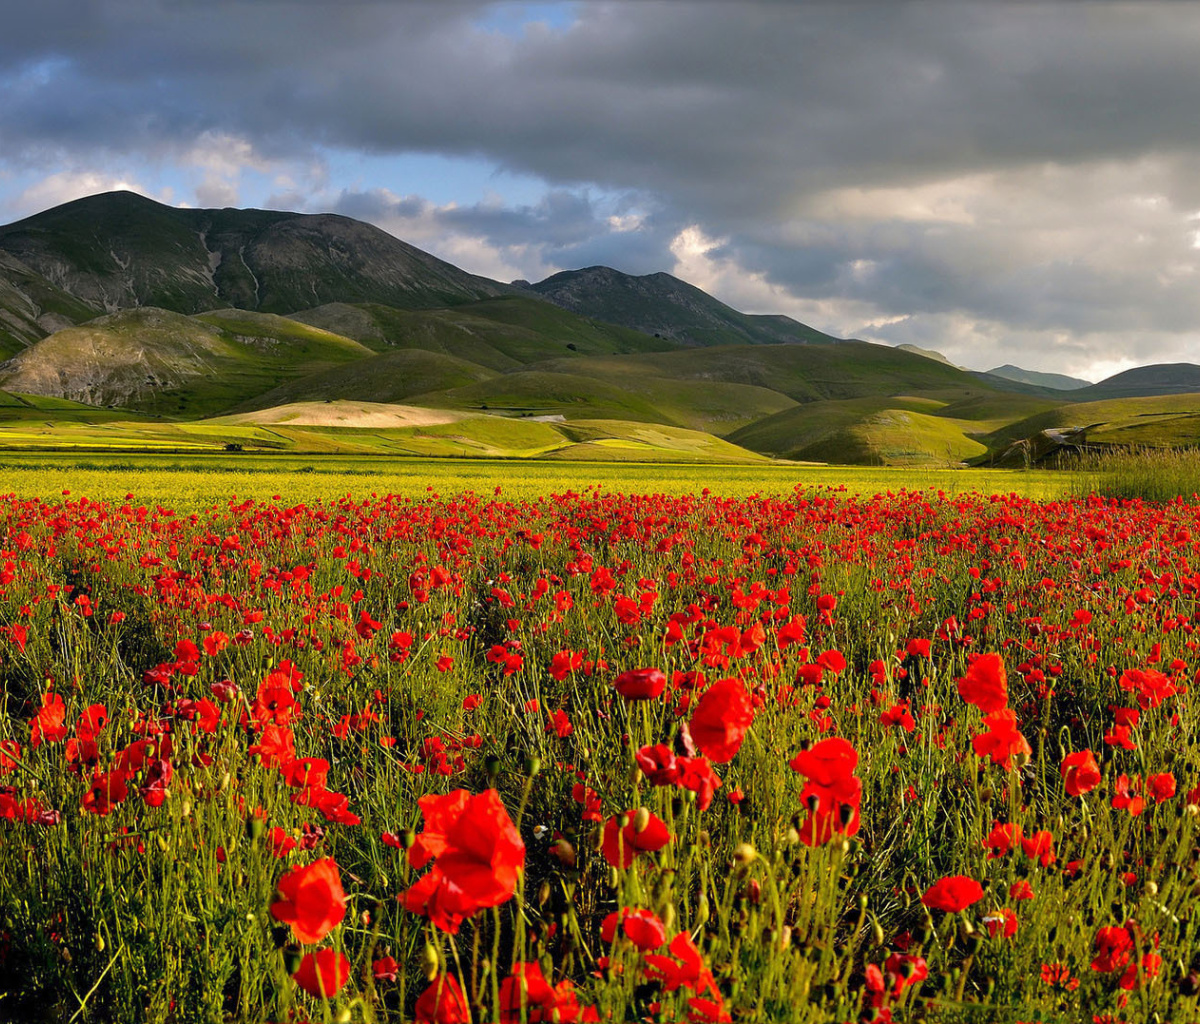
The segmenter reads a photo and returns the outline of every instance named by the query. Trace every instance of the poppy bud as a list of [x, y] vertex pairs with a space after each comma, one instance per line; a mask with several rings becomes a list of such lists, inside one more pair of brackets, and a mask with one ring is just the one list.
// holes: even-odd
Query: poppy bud
[[645, 831], [649, 824], [650, 820], [650, 811], [644, 806], [640, 806], [634, 814], [633, 823], [634, 831], [639, 834]]
[[734, 858], [739, 864], [748, 865], [754, 861], [758, 855], [756, 849], [749, 843], [744, 842], [737, 845], [733, 854]]
[[530, 756], [525, 761], [524, 767], [527, 775], [531, 777], [539, 773], [541, 766], [541, 761], [539, 757], [535, 756]]
[[347, 1006], [343, 1006], [339, 1011], [335, 1018], [335, 1024], [349, 1024], [352, 1019], [352, 1014], [350, 1008]]
[[422, 960], [422, 971], [427, 981], [431, 982], [438, 976], [439, 963], [437, 951], [433, 945], [427, 941], [423, 949]]
[[489, 754], [485, 759], [485, 769], [490, 784], [494, 783], [497, 776], [498, 776], [501, 762], [499, 757], [494, 754]]
[[406, 829], [401, 833], [400, 838], [401, 845], [405, 849], [409, 849], [415, 844], [416, 838], [414, 831], [411, 829]]
[[94, 945], [97, 952], [103, 952], [106, 944], [103, 936], [101, 933], [97, 933], [94, 941]]
[[544, 880], [539, 887], [537, 895], [537, 902], [539, 907], [543, 907], [549, 899], [551, 894], [551, 888], [548, 881]]
[[568, 867], [574, 867], [577, 862], [577, 857], [576, 852], [571, 843], [564, 839], [559, 839], [551, 846], [550, 851], [562, 864]]
[[252, 814], [247, 818], [246, 825], [247, 836], [254, 842], [263, 836], [266, 827], [265, 821], [256, 814]]

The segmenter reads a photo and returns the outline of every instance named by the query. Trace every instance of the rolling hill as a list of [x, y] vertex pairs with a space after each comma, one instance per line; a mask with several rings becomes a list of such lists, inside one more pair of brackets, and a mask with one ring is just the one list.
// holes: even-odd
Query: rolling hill
[[311, 374], [351, 360], [368, 358], [372, 353], [358, 342], [276, 316], [229, 309], [191, 318], [151, 306], [112, 314], [55, 333], [22, 351], [0, 368], [0, 387], [102, 406], [118, 406], [141, 412], [189, 418], [225, 410], [290, 379]]
[[839, 340], [785, 316], [743, 314], [697, 288], [665, 273], [633, 277], [603, 265], [556, 274], [526, 288], [548, 301], [585, 317], [622, 326], [689, 346], [797, 343], [829, 343]]
[[1089, 387], [1093, 382], [1061, 374], [1028, 370], [1011, 364], [1005, 364], [985, 371], [988, 375], [1015, 382], [1063, 391], [1072, 391]]

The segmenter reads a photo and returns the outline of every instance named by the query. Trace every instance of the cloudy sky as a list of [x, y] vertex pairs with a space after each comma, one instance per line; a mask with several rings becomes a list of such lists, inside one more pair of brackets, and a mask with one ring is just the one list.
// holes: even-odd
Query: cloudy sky
[[1006, 362], [1097, 379], [1133, 365], [1200, 358], [1200, 4], [1059, 2], [721, 2], [717, 0], [533, 3], [270, 0], [40, 0], [9, 9], [0, 39], [0, 221], [7, 222], [81, 195], [125, 187], [173, 204], [342, 212], [366, 220], [469, 270], [507, 281], [600, 263], [637, 275], [666, 269], [747, 312], [784, 312], [833, 334], [933, 348], [974, 369]]

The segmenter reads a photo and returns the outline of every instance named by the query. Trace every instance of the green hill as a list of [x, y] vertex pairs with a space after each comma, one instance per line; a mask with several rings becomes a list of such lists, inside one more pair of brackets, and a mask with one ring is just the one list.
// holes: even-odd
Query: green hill
[[952, 465], [987, 453], [985, 445], [967, 436], [962, 422], [941, 416], [946, 403], [927, 397], [882, 396], [842, 400], [821, 401], [798, 406], [740, 429], [729, 436], [729, 441], [757, 452], [802, 461], [839, 462], [873, 465]]
[[794, 404], [788, 397], [768, 389], [715, 381], [693, 382], [646, 375], [587, 376], [535, 368], [501, 375], [469, 386], [410, 397], [414, 403], [440, 408], [471, 409], [523, 416], [561, 416], [567, 419], [620, 419], [660, 424], [724, 434], [757, 418], [775, 413]]
[[242, 403], [241, 409], [257, 409], [303, 401], [349, 400], [388, 403], [406, 402], [411, 396], [460, 388], [496, 377], [496, 372], [474, 363], [438, 352], [419, 349], [401, 349], [338, 365], [321, 372], [294, 379]]
[[656, 351], [674, 348], [673, 344], [613, 325], [592, 322], [532, 297], [504, 297], [446, 309], [407, 311], [376, 304], [333, 304], [295, 313], [293, 319], [321, 327], [355, 339], [379, 352], [397, 348], [418, 348], [447, 355], [499, 371], [515, 369], [533, 362], [559, 357], [572, 358], [582, 355]]
[[19, 353], [0, 370], [0, 385], [6, 389], [68, 399], [99, 406], [120, 406], [148, 413], [188, 418], [226, 410], [290, 379], [315, 373], [346, 362], [370, 357], [372, 353], [357, 342], [275, 316], [238, 311], [220, 311], [192, 318], [153, 307], [119, 312], [52, 334]]
[[1157, 364], [1139, 367], [1114, 375], [1098, 383], [1073, 391], [1070, 396], [1073, 401], [1092, 402], [1097, 400], [1181, 394], [1200, 392], [1200, 366], [1189, 363]]
[[1200, 394], [1183, 394], [1122, 398], [1067, 404], [1029, 416], [998, 428], [987, 439], [992, 451], [999, 452], [1011, 442], [1034, 436], [1045, 430], [1073, 429], [1082, 431], [1074, 439], [1077, 443], [1163, 447], [1200, 445]]
[[[670, 352], [575, 360], [568, 372], [611, 380], [648, 375], [676, 380], [735, 383], [773, 390], [799, 402], [933, 391], [946, 392], [945, 400], [970, 397], [985, 389], [971, 375], [953, 367], [888, 346], [853, 341], [822, 345], [762, 345], [679, 350]], [[568, 369], [563, 361], [555, 361], [536, 368], [555, 371]]]

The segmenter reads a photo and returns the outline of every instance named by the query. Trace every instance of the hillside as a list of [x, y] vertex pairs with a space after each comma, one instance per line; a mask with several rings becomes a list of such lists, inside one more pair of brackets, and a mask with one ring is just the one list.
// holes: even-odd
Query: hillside
[[[775, 391], [797, 402], [931, 391], [949, 391], [957, 398], [979, 393], [981, 385], [969, 374], [948, 365], [887, 346], [852, 341], [833, 344], [728, 346], [633, 355], [572, 360], [568, 371], [577, 375], [592, 376], [625, 386], [644, 374], [684, 382], [718, 382], [748, 385]], [[567, 362], [559, 360], [537, 366], [541, 370], [568, 370]]]
[[333, 304], [294, 313], [293, 319], [340, 333], [380, 352], [398, 348], [417, 348], [463, 359], [500, 372], [552, 358], [668, 350], [676, 348], [672, 343], [614, 325], [592, 322], [535, 298], [513, 296], [481, 301], [447, 309], [407, 311], [376, 304]]
[[691, 285], [663, 272], [635, 277], [606, 267], [599, 266], [556, 274], [527, 288], [549, 301], [582, 316], [622, 326], [690, 346], [831, 342], [839, 340], [785, 316], [743, 314]]
[[1011, 442], [1035, 436], [1046, 430], [1071, 430], [1076, 442], [1089, 444], [1162, 446], [1195, 445], [1200, 439], [1200, 393], [1182, 393], [1173, 395], [1144, 396], [1110, 399], [1058, 406], [1000, 427], [988, 438], [990, 448], [999, 454]]
[[1200, 392], [1200, 366], [1190, 363], [1156, 364], [1139, 367], [1116, 374], [1098, 383], [1074, 391], [1070, 396], [1073, 401], [1091, 402], [1096, 400], [1180, 394]]
[[1064, 391], [1071, 391], [1089, 387], [1093, 382], [1061, 374], [1028, 370], [1011, 364], [1007, 364], [984, 371], [989, 375], [1016, 382]]
[[378, 302], [401, 308], [423, 308], [451, 305], [514, 292], [510, 287], [465, 272], [370, 225], [346, 217], [253, 210], [204, 210], [171, 208], [127, 191], [85, 197], [0, 228], [0, 248], [80, 301], [103, 311], [149, 305], [188, 314], [229, 306], [284, 314], [333, 302]]
[[279, 317], [232, 310], [191, 317], [151, 307], [119, 312], [58, 332], [25, 349], [0, 367], [0, 386], [8, 390], [57, 397], [98, 406], [115, 406], [162, 415], [192, 417], [225, 410], [289, 379], [319, 372], [341, 363], [369, 357], [372, 353], [357, 342]]
[[99, 312], [61, 289], [8, 253], [0, 250], [0, 358], [6, 358], [54, 331], [94, 318]]

